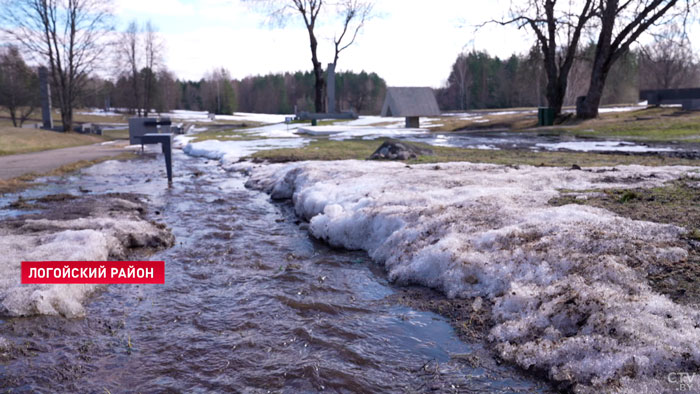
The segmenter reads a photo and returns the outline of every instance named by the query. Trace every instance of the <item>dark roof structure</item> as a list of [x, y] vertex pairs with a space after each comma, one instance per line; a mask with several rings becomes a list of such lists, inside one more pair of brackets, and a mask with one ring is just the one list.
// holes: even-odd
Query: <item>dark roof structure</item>
[[432, 89], [428, 87], [388, 87], [381, 114], [381, 116], [402, 117], [436, 116], [440, 116], [440, 111]]

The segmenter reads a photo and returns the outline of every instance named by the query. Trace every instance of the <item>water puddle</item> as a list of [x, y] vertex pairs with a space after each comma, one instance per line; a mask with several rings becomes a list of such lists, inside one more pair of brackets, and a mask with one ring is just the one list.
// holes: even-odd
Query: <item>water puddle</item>
[[478, 149], [525, 149], [539, 151], [564, 151], [599, 152], [651, 153], [681, 151], [693, 151], [697, 149], [693, 144], [647, 143], [641, 143], [622, 141], [601, 140], [593, 138], [587, 138], [572, 136], [566, 136], [506, 131], [490, 131], [488, 132], [475, 132], [431, 133], [406, 137], [409, 140], [439, 146]]

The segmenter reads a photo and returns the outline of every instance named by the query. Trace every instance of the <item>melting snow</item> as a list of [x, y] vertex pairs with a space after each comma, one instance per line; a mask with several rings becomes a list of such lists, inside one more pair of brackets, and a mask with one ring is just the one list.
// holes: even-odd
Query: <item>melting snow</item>
[[0, 311], [0, 315], [21, 316], [38, 314], [63, 315], [67, 317], [74, 317], [84, 315], [83, 301], [101, 285], [91, 284], [50, 284], [24, 285], [20, 284], [21, 261], [45, 261], [49, 260], [66, 261], [103, 261], [111, 257], [124, 258], [127, 254], [127, 248], [147, 246], [159, 239], [167, 238], [166, 232], [147, 221], [139, 218], [137, 211], [138, 205], [132, 202], [115, 198], [113, 202], [121, 207], [117, 217], [110, 217], [111, 213], [70, 220], [29, 219], [16, 231], [0, 229]]
[[539, 147], [549, 150], [558, 150], [563, 149], [577, 151], [611, 151], [634, 152], [652, 152], [673, 151], [673, 149], [666, 147], [653, 147], [642, 145], [638, 145], [633, 143], [621, 141], [572, 141], [568, 142], [546, 143], [539, 143], [534, 146]]
[[[285, 115], [257, 113], [235, 113], [231, 115], [215, 115], [215, 120], [240, 121], [246, 121], [266, 123], [277, 123], [284, 122], [286, 117], [292, 117], [295, 115]], [[208, 112], [203, 111], [175, 110], [170, 113], [162, 115], [176, 119], [188, 121], [211, 122]]]
[[382, 137], [391, 137], [393, 138], [411, 136], [428, 135], [429, 131], [422, 129], [392, 128], [382, 127], [368, 127], [352, 126], [335, 125], [331, 126], [310, 126], [299, 128], [297, 133], [302, 134], [306, 134], [316, 136], [327, 135], [333, 140], [343, 140], [357, 138], [370, 139], [374, 139]]
[[[679, 305], [664, 296], [654, 293], [647, 284], [644, 273], [655, 270], [658, 261], [681, 262], [688, 256], [679, 239], [684, 230], [674, 226], [627, 219], [598, 208], [577, 205], [551, 206], [546, 202], [558, 195], [558, 188], [581, 190], [605, 187], [652, 187], [699, 170], [692, 167], [660, 167], [624, 166], [604, 174], [558, 168], [522, 167], [518, 169], [494, 165], [461, 163], [407, 166], [402, 163], [343, 161], [263, 165], [254, 167], [248, 186], [269, 192], [274, 199], [292, 199], [297, 214], [309, 220], [311, 234], [334, 245], [367, 251], [374, 260], [385, 265], [390, 278], [400, 283], [415, 283], [439, 289], [450, 297], [481, 298], [489, 301], [494, 324], [489, 337], [502, 357], [526, 368], [545, 370], [552, 379], [576, 383], [578, 390], [609, 390], [619, 385], [626, 391], [657, 390], [670, 371], [695, 371], [700, 363], [700, 312], [692, 307]], [[602, 182], [612, 177], [619, 179], [617, 183]]]
[[336, 122], [336, 124], [343, 124], [351, 126], [367, 126], [379, 124], [389, 124], [385, 127], [402, 127], [405, 123], [405, 119], [400, 117], [392, 117], [370, 116], [361, 116], [357, 119], [352, 120], [345, 122]]
[[233, 163], [244, 157], [261, 150], [266, 150], [282, 148], [295, 148], [304, 146], [308, 141], [300, 138], [290, 139], [267, 139], [243, 141], [230, 141], [208, 140], [199, 142], [189, 143], [182, 149], [187, 155], [205, 157], [211, 159], [219, 160], [225, 165]]

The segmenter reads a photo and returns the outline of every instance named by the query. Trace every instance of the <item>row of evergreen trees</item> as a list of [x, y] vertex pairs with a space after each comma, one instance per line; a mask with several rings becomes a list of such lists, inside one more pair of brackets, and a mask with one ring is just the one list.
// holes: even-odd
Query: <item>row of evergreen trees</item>
[[[188, 81], [176, 80], [170, 71], [159, 71], [150, 80], [153, 85], [150, 89], [155, 93], [152, 101], [153, 111], [166, 112], [175, 109], [206, 111], [219, 114], [229, 114], [233, 112], [252, 112], [289, 114], [294, 113], [295, 108], [300, 111], [313, 111], [314, 97], [314, 78], [312, 72], [300, 72], [247, 77], [240, 80], [232, 78], [226, 69], [216, 69], [198, 81]], [[353, 72], [341, 72], [336, 74], [336, 108], [343, 110], [353, 110], [361, 114], [376, 113], [380, 112], [386, 90], [386, 82], [375, 73], [362, 72], [357, 73]], [[114, 82], [95, 78], [91, 81], [81, 104], [86, 107], [112, 107], [128, 109], [134, 111], [138, 108], [130, 91], [133, 84], [130, 76], [124, 74]], [[146, 75], [149, 71], [145, 69], [139, 75]]]

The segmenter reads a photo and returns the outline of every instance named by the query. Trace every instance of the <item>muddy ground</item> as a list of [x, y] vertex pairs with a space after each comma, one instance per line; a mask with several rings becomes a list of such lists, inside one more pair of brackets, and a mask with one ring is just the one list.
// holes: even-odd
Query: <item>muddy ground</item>
[[[32, 226], [25, 226], [28, 220], [45, 219], [51, 221], [65, 221], [90, 217], [121, 218], [132, 217], [149, 222], [158, 230], [155, 235], [142, 237], [137, 234], [117, 234], [124, 236], [120, 240], [125, 249], [127, 255], [109, 256], [113, 259], [120, 259], [145, 256], [149, 255], [158, 250], [172, 246], [174, 242], [174, 237], [164, 224], [154, 220], [161, 213], [157, 211], [150, 212], [145, 197], [137, 194], [129, 193], [109, 193], [90, 195], [54, 194], [32, 199], [24, 199], [20, 197], [4, 208], [31, 211], [26, 214], [5, 219], [0, 221], [0, 229], [10, 233], [18, 234], [36, 231]], [[85, 194], [91, 191], [81, 189]], [[45, 231], [51, 229], [41, 229]]]
[[668, 296], [677, 303], [700, 306], [700, 178], [687, 177], [667, 184], [662, 187], [646, 189], [639, 188], [627, 189], [608, 189], [587, 191], [586, 193], [565, 193], [549, 202], [554, 205], [583, 204], [606, 209], [624, 217], [640, 220], [677, 225], [687, 230], [679, 245], [688, 251], [688, 258], [684, 262], [664, 265], [653, 272], [645, 272], [650, 284], [655, 291]]

